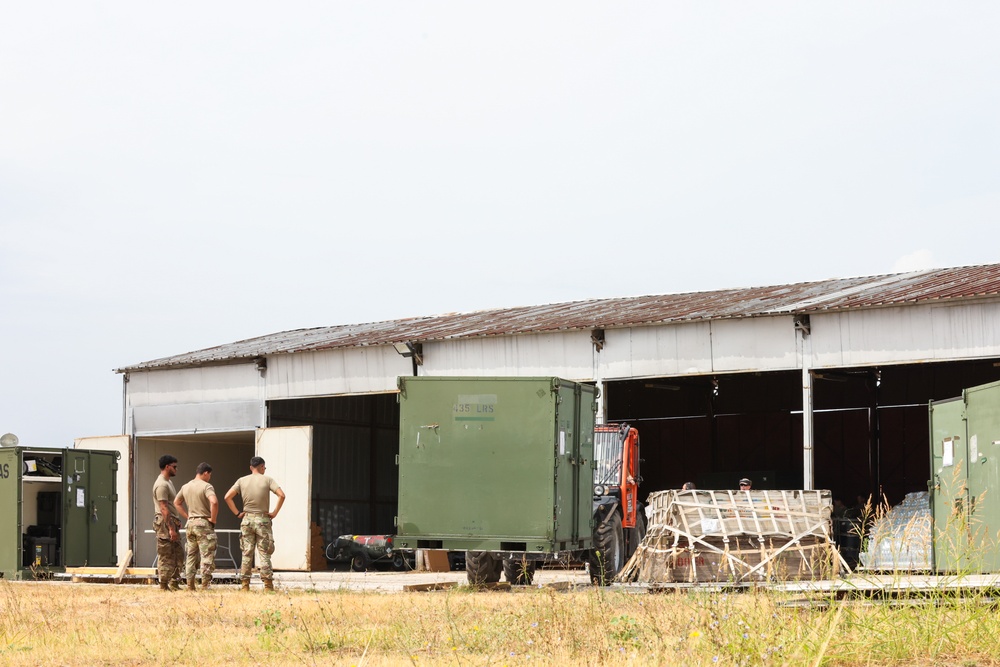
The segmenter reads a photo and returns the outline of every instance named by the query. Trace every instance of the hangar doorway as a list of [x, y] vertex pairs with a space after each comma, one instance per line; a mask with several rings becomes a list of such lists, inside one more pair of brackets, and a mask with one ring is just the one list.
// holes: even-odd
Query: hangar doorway
[[[150, 567], [156, 559], [156, 538], [152, 531], [154, 511], [151, 489], [159, 472], [158, 461], [163, 454], [171, 454], [179, 460], [177, 474], [173, 479], [176, 489], [194, 478], [197, 465], [203, 461], [213, 466], [212, 482], [221, 502], [223, 497], [235, 480], [249, 472], [249, 461], [255, 450], [255, 431], [239, 432], [192, 434], [135, 438], [134, 474], [135, 564], [142, 567]], [[240, 556], [238, 531], [240, 521], [222, 504], [219, 511], [217, 529], [220, 533], [220, 555], [217, 563], [220, 568], [238, 567]]]
[[397, 509], [398, 477], [396, 468], [399, 434], [399, 411], [395, 393], [268, 401], [268, 427], [307, 426], [312, 427], [311, 504], [309, 521], [320, 529], [324, 546], [342, 534], [391, 534], [395, 532], [394, 521]]
[[[739, 478], [745, 475], [755, 479], [755, 488], [802, 488], [802, 380], [800, 371], [786, 371], [605, 382], [608, 421], [631, 420], [639, 426], [643, 455], [643, 493], [677, 487], [692, 480], [702, 488], [735, 488]], [[926, 490], [929, 477], [928, 402], [959, 396], [964, 388], [1000, 380], [1000, 358], [975, 361], [824, 370], [813, 373], [815, 488], [827, 488], [850, 507], [858, 498], [885, 496], [891, 505], [899, 502], [906, 493]]]

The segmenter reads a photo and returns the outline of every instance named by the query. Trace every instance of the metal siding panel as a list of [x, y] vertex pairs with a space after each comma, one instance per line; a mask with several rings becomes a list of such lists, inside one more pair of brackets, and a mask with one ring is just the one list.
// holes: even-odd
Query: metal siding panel
[[1000, 302], [991, 304], [967, 305], [944, 307], [932, 307], [930, 318], [932, 326], [935, 358], [939, 360], [962, 359], [972, 357], [985, 357], [1000, 356]]
[[834, 327], [823, 327], [822, 337], [814, 336], [813, 345], [816, 367], [847, 366], [900, 363], [910, 361], [926, 361], [934, 358], [932, 325], [929, 310], [914, 308], [895, 308], [881, 310], [850, 312], [827, 316], [833, 321]]
[[713, 321], [712, 328], [713, 367], [716, 372], [785, 370], [797, 368], [799, 363], [793, 318], [789, 316], [776, 317], [765, 317], [743, 320]]
[[220, 402], [214, 403], [179, 405], [166, 405], [138, 407], [133, 410], [133, 427], [136, 435], [148, 435], [176, 433], [251, 431], [261, 426], [261, 407], [255, 402]]
[[572, 380], [592, 379], [593, 373], [592, 345], [589, 330], [560, 333], [444, 341], [424, 344], [424, 365], [420, 375], [435, 376], [556, 376]]
[[296, 398], [314, 396], [392, 392], [396, 387], [396, 378], [400, 375], [412, 375], [412, 365], [410, 359], [402, 357], [391, 347], [380, 347], [334, 350], [274, 356], [268, 358], [268, 369], [265, 375], [265, 393], [268, 400]]
[[254, 364], [233, 364], [233, 365], [134, 372], [129, 373], [128, 389], [130, 404], [135, 407], [153, 405], [244, 401], [258, 401], [260, 396], [259, 375]]
[[605, 332], [605, 345], [600, 356], [602, 368], [601, 377], [605, 379], [625, 379], [635, 377], [652, 377], [668, 375], [682, 375], [712, 373], [712, 349], [711, 324], [704, 322], [609, 330]]
[[982, 304], [956, 306], [915, 306], [875, 310], [842, 312], [811, 316], [813, 367], [819, 368], [916, 362], [958, 360], [979, 357], [1000, 356], [1000, 304]]
[[810, 368], [829, 368], [840, 367], [844, 365], [843, 326], [845, 314], [841, 313], [816, 315], [810, 315], [810, 339], [812, 354]]

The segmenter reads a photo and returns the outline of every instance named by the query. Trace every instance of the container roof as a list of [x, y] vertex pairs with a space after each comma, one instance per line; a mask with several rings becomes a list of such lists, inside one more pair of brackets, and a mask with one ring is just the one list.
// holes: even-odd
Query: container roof
[[995, 297], [1000, 296], [1000, 263], [770, 286], [731, 289], [703, 292], [599, 299], [392, 320], [363, 324], [341, 325], [285, 331], [131, 365], [115, 370], [120, 372], [234, 363], [277, 354], [411, 342], [640, 326], [683, 322], [825, 312]]

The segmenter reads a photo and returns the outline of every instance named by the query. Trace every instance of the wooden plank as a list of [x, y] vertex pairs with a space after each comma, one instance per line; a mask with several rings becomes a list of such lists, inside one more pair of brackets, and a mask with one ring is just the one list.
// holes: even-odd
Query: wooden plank
[[558, 582], [551, 582], [542, 586], [546, 589], [551, 590], [568, 590], [574, 586], [573, 582], [563, 581]]
[[457, 586], [457, 582], [449, 581], [451, 582], [440, 582], [421, 584], [403, 585], [403, 591], [414, 592], [421, 592], [443, 590], [449, 589]]
[[[120, 568], [110, 567], [80, 567], [76, 568], [66, 568], [66, 573], [72, 575], [78, 574], [81, 575], [103, 575], [116, 576]], [[157, 572], [155, 568], [141, 567], [137, 568], [126, 568], [123, 574], [126, 576], [146, 576], [153, 575]]]
[[133, 552], [132, 550], [128, 550], [119, 567], [115, 574], [115, 583], [120, 584], [127, 568], [132, 559]]

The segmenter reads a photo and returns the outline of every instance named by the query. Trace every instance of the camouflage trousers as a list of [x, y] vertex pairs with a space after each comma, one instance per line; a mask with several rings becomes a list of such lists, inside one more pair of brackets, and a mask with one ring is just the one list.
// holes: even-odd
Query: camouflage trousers
[[172, 583], [176, 585], [180, 578], [183, 556], [182, 547], [179, 536], [176, 542], [170, 539], [169, 526], [167, 521], [175, 523], [175, 528], [179, 529], [179, 522], [172, 518], [165, 521], [161, 515], [157, 514], [154, 518], [153, 525], [157, 540], [157, 572], [158, 580], [162, 583]]
[[213, 573], [215, 569], [215, 559], [217, 548], [217, 538], [214, 527], [206, 518], [190, 518], [186, 525], [187, 554], [186, 563], [186, 578], [189, 583], [195, 581], [195, 575], [200, 560], [202, 584], [204, 585], [211, 582]]
[[240, 577], [242, 581], [250, 581], [255, 548], [259, 553], [260, 557], [259, 564], [261, 580], [273, 580], [273, 572], [271, 564], [271, 556], [275, 548], [273, 536], [271, 518], [265, 513], [251, 513], [245, 515], [241, 523], [241, 535], [240, 542], [242, 554]]

